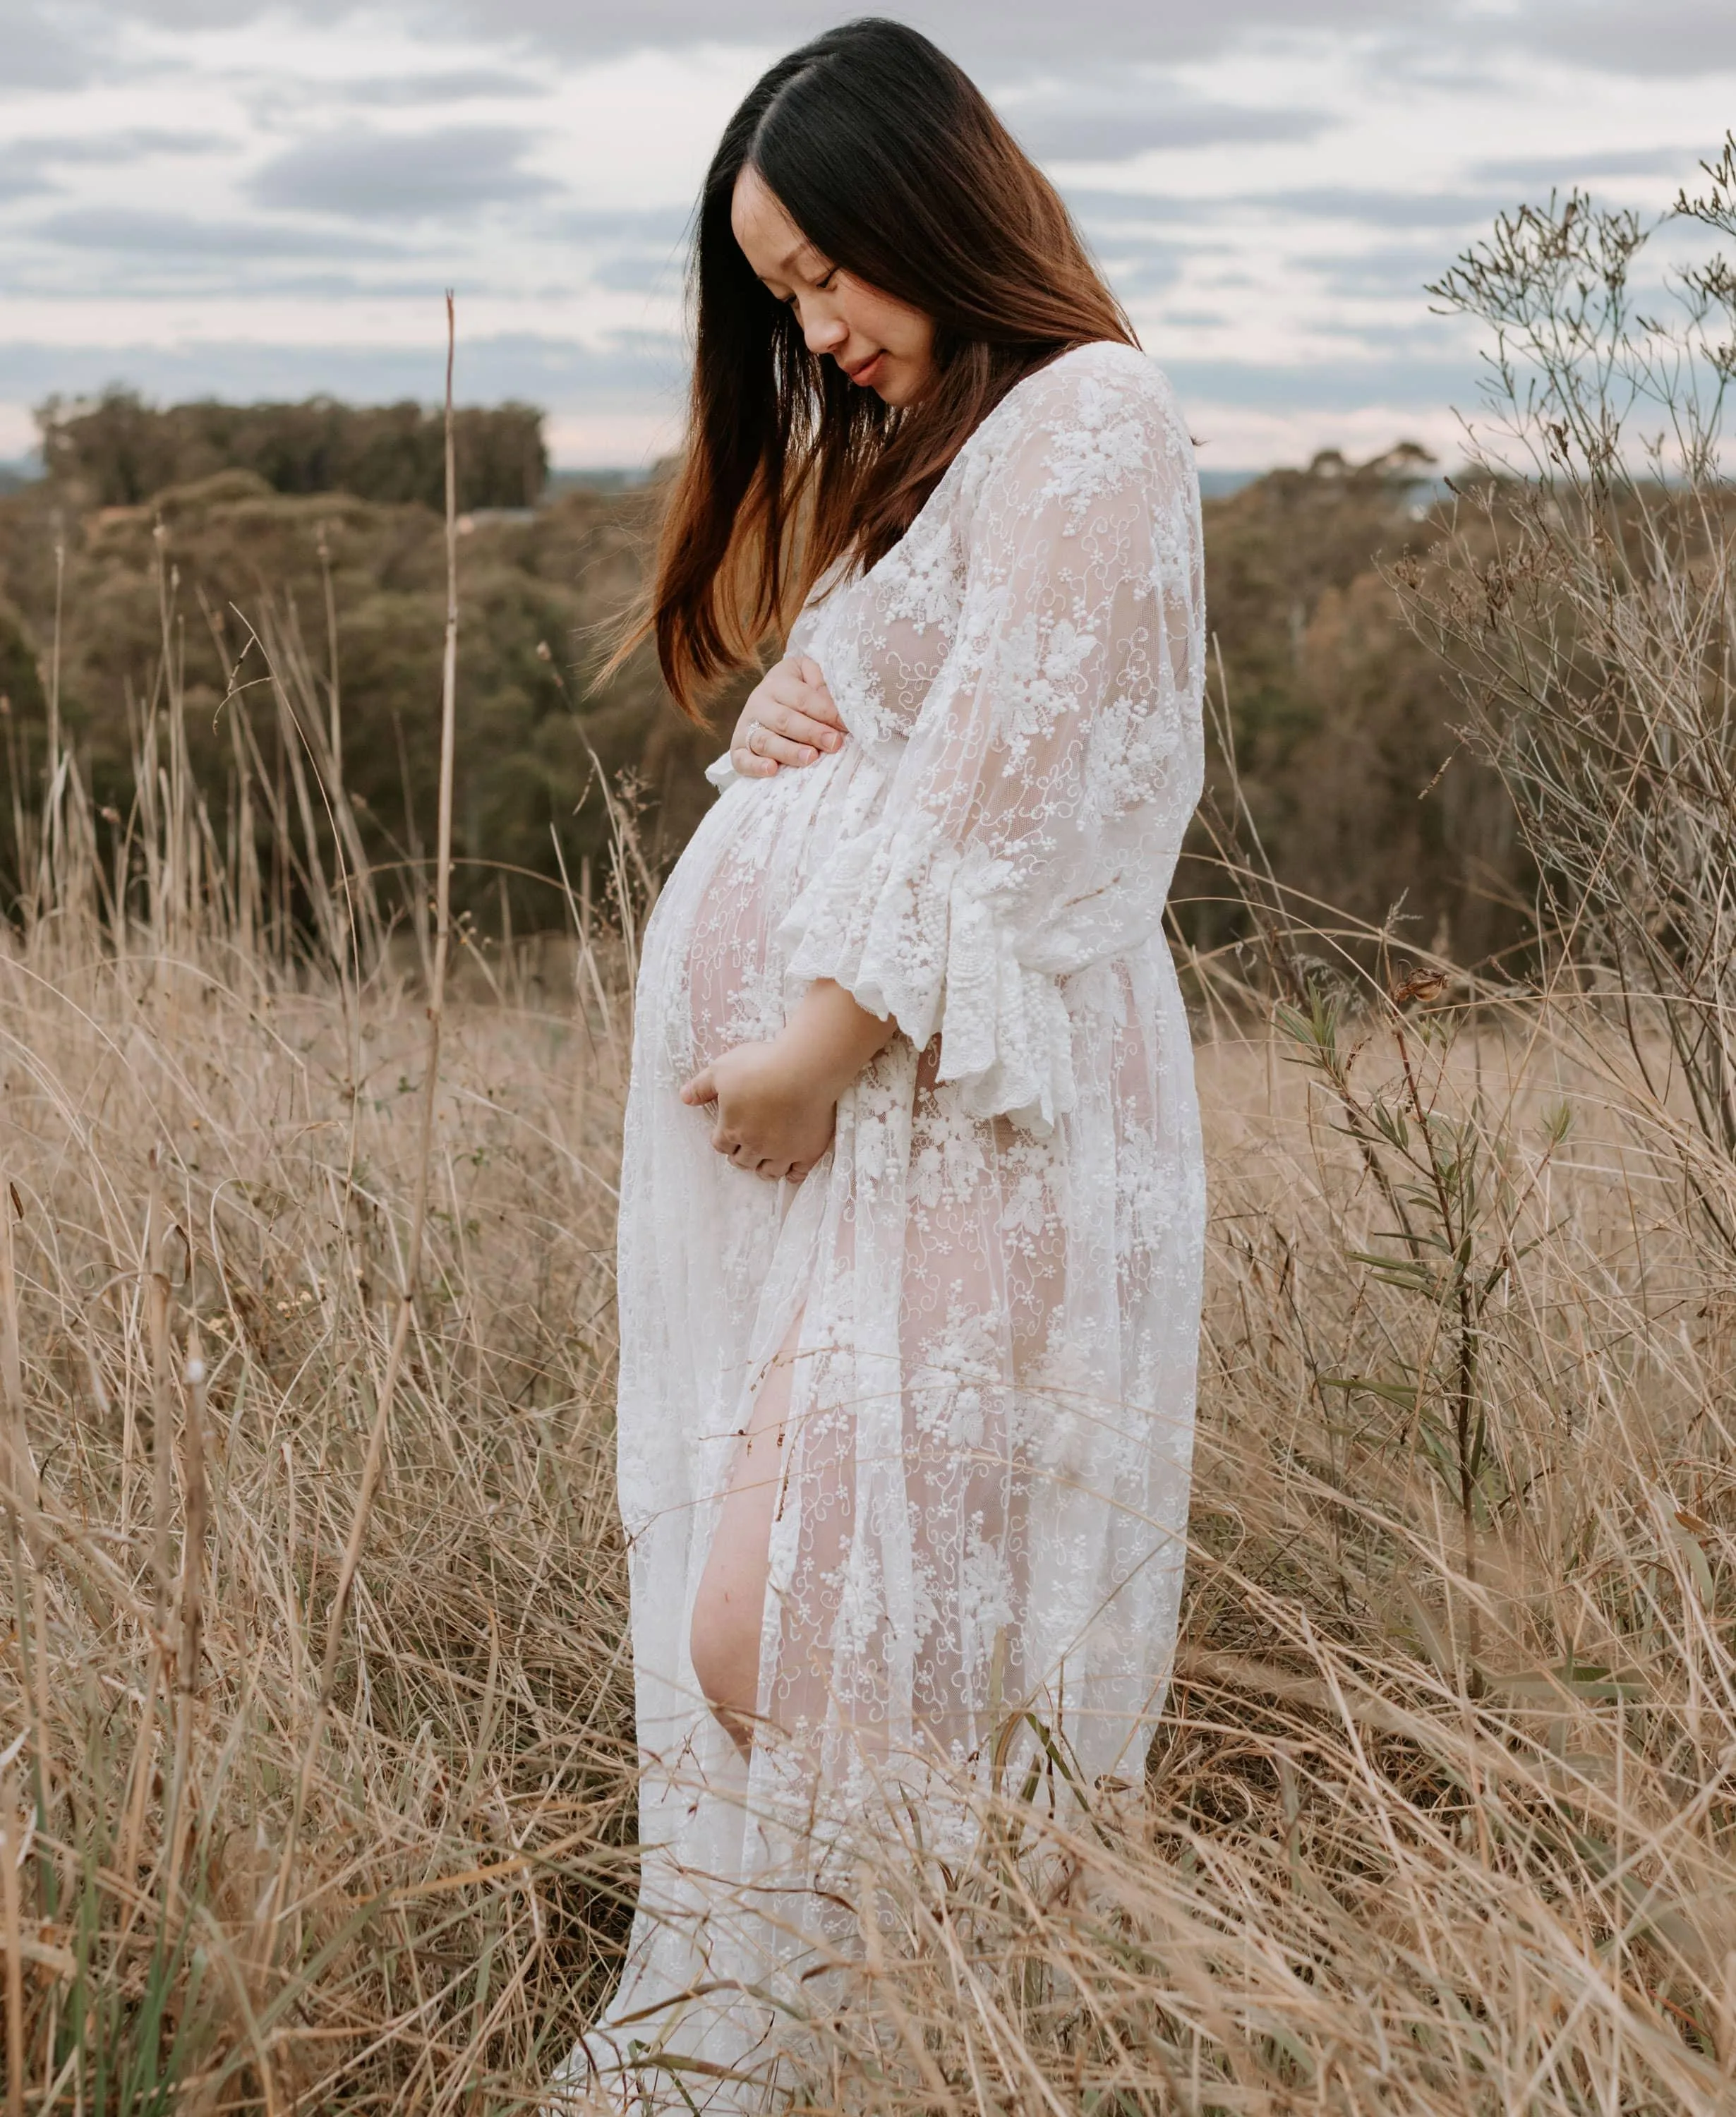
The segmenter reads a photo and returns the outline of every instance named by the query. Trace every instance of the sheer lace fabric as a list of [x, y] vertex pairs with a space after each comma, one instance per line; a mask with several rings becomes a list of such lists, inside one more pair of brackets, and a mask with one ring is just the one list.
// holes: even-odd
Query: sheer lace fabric
[[[642, 1896], [621, 1990], [569, 2074], [626, 2066], [653, 2106], [764, 2107], [806, 1967], [848, 1949], [846, 1880], [854, 1830], [915, 1800], [931, 1851], [969, 1826], [960, 1793], [1008, 1755], [1007, 1728], [1040, 1723], [1083, 1778], [1138, 1771], [1173, 1651], [1187, 1508], [1205, 1198], [1188, 1028], [1161, 920], [1202, 769], [1203, 600], [1197, 488], [1188, 440], [1161, 375], [1131, 348], [1100, 344], [1071, 353], [1014, 390], [967, 444], [903, 542], [866, 574], [823, 586], [790, 643], [820, 662], [851, 735], [840, 752], [806, 769], [724, 786], [662, 894], [644, 942], [621, 1188], [619, 1487], [630, 1547], [642, 1785]], [[833, 1151], [799, 1188], [766, 1186], [711, 1152], [705, 1116], [678, 1103], [678, 1086], [713, 1054], [774, 1033], [812, 980], [833, 978], [902, 1031], [841, 1102]], [[796, 1354], [760, 1650], [761, 1738], [746, 1766], [704, 1706], [687, 1654], [693, 1600], [757, 1391], [773, 1356]], [[656, 2064], [672, 2055], [736, 2073], [684, 2073], [685, 2095]]]

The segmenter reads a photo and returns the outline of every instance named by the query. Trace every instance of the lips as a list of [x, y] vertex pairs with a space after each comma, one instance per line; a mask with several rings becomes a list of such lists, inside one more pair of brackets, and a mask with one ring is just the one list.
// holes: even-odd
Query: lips
[[871, 383], [884, 357], [884, 348], [854, 367], [846, 367], [845, 372], [852, 383], [866, 385]]

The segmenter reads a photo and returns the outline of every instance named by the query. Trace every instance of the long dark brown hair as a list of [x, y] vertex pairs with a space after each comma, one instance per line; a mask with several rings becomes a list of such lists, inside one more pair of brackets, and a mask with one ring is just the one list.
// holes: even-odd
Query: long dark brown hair
[[[1013, 385], [1069, 348], [1098, 340], [1136, 343], [1126, 316], [1097, 270], [1064, 204], [962, 70], [916, 30], [872, 17], [829, 30], [770, 67], [729, 121], [702, 191], [690, 276], [698, 316], [686, 450], [667, 505], [643, 633], [653, 634], [664, 678], [682, 709], [696, 719], [707, 687], [753, 660], [769, 634], [785, 629], [815, 581], [840, 559], [870, 565], [900, 538], [967, 438]], [[736, 178], [751, 165], [825, 261], [933, 319], [935, 378], [917, 404], [894, 410], [807, 348], [796, 315], [760, 283], [734, 238], [730, 214]]]

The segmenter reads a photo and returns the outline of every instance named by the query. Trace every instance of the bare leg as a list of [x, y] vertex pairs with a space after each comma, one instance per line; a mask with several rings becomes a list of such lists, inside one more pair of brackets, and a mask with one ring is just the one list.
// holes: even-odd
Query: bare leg
[[690, 1650], [695, 1673], [715, 1715], [746, 1758], [750, 1753], [758, 1703], [760, 1639], [769, 1568], [769, 1546], [779, 1490], [792, 1386], [793, 1365], [801, 1321], [799, 1314], [766, 1376], [756, 1398], [729, 1490], [725, 1497], [695, 1601], [690, 1626]]

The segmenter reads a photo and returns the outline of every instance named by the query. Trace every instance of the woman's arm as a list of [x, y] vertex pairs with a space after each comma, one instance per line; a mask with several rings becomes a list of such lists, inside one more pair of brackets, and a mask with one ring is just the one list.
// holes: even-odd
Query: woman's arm
[[729, 755], [736, 773], [746, 777], [770, 777], [783, 768], [813, 764], [822, 752], [836, 751], [847, 732], [816, 662], [806, 656], [789, 656], [773, 666], [750, 694], [732, 736]]
[[838, 1099], [897, 1031], [897, 1022], [863, 1010], [841, 985], [821, 979], [806, 993], [777, 1038], [735, 1047], [698, 1073], [681, 1090], [681, 1100], [690, 1106], [715, 1105], [712, 1145], [737, 1165], [769, 1180], [801, 1180], [831, 1142]]
[[1014, 393], [983, 475], [961, 482], [956, 537], [965, 562], [959, 625], [864, 826], [823, 849], [778, 929], [784, 979], [796, 989], [834, 979], [864, 1008], [892, 1017], [918, 1050], [939, 1033], [937, 1075], [972, 1118], [1006, 1117], [1040, 1137], [1074, 1107], [1074, 1026], [1069, 980], [1161, 937], [1166, 891], [1201, 784], [1203, 617], [1197, 491], [1187, 431], [1157, 371], [1125, 348], [1105, 347], [1054, 366]]

